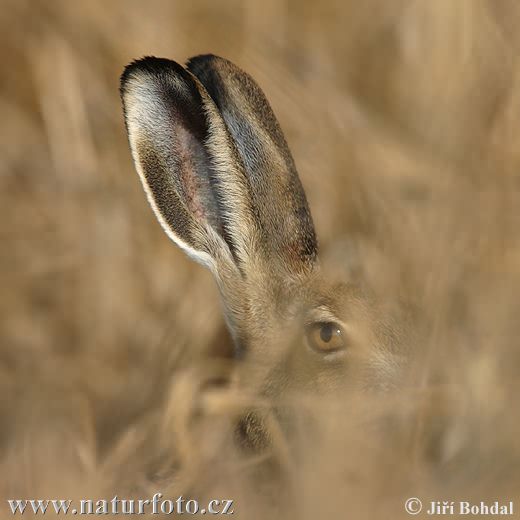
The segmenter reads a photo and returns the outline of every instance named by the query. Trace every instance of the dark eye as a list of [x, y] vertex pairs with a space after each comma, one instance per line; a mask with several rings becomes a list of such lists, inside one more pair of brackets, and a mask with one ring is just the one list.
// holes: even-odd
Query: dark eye
[[306, 333], [307, 341], [312, 349], [320, 353], [329, 353], [338, 351], [346, 348], [346, 339], [345, 334], [341, 326], [333, 322], [319, 322], [308, 326]]

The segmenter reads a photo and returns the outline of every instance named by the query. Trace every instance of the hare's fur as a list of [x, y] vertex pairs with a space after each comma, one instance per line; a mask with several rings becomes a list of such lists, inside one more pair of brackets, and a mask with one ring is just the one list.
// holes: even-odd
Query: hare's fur
[[[221, 292], [227, 322], [235, 342], [237, 356], [248, 368], [247, 383], [273, 396], [297, 388], [321, 392], [346, 384], [382, 387], [392, 384], [399, 373], [405, 356], [402, 335], [390, 325], [391, 319], [350, 280], [329, 279], [320, 267], [314, 226], [304, 191], [283, 133], [265, 96], [250, 76], [225, 59], [209, 55], [192, 58], [185, 67], [169, 60], [148, 57], [129, 64], [122, 77], [121, 89], [128, 135], [135, 164], [152, 208], [169, 237], [192, 257], [211, 269]], [[329, 323], [343, 334], [341, 348], [321, 351], [309, 347], [308, 330]]]

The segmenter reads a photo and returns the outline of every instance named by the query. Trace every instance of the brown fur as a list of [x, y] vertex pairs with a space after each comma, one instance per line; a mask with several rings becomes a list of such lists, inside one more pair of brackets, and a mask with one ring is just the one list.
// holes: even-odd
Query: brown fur
[[[364, 384], [384, 388], [394, 383], [405, 361], [400, 354], [407, 349], [395, 341], [400, 325], [376, 314], [365, 296], [352, 298], [348, 280], [334, 285], [326, 279], [316, 260], [317, 246], [312, 218], [294, 163], [279, 125], [264, 95], [252, 78], [228, 61], [214, 56], [200, 56], [189, 60], [188, 68], [202, 83], [192, 78], [176, 63], [150, 57], [133, 63], [123, 73], [121, 89], [131, 147], [146, 190], [160, 219], [167, 224], [170, 238], [183, 237], [196, 259], [200, 250], [211, 258], [209, 263], [220, 287], [229, 325], [239, 353], [249, 367], [246, 378], [251, 389], [273, 396], [293, 388], [309, 388], [318, 393], [358, 380]], [[315, 352], [305, 339], [306, 328], [320, 322], [341, 323], [346, 348], [339, 353]], [[234, 198], [222, 193], [224, 186], [236, 193], [251, 220], [245, 219]], [[225, 167], [230, 157], [234, 161], [231, 168], [240, 176], [235, 185]], [[390, 323], [387, 334], [377, 334], [377, 321]], [[185, 212], [189, 213], [193, 229], [185, 232]], [[141, 153], [139, 142], [148, 142], [146, 154]], [[177, 201], [183, 206], [178, 219], [175, 213]], [[196, 198], [203, 207], [212, 209], [202, 211], [193, 203]], [[159, 111], [147, 112], [150, 106], [161, 107]], [[212, 211], [217, 214], [212, 221], [207, 215]], [[222, 222], [223, 234], [214, 221]], [[206, 179], [204, 189], [197, 180]], [[176, 192], [169, 195], [172, 184]], [[197, 158], [205, 155], [204, 163]], [[173, 206], [167, 202], [171, 195]]]

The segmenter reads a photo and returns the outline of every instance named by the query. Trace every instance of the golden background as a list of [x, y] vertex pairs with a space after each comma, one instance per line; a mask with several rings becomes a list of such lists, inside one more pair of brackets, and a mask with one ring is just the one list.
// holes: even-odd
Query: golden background
[[[148, 207], [131, 160], [119, 100], [119, 77], [127, 62], [146, 55], [168, 57], [181, 63], [200, 52], [223, 55], [250, 73], [265, 91], [286, 135], [304, 184], [324, 256], [341, 259], [343, 245], [353, 237], [365, 244], [364, 268], [381, 292], [407, 291], [415, 296], [432, 325], [425, 349], [424, 378], [440, 372], [445, 383], [458, 385], [451, 396], [445, 464], [460, 468], [444, 488], [430, 475], [419, 484], [433, 497], [441, 490], [478, 496], [482, 490], [512, 499], [519, 494], [517, 378], [520, 374], [518, 311], [520, 272], [519, 226], [520, 6], [517, 1], [445, 0], [312, 1], [308, 0], [48, 1], [2, 0], [0, 7], [0, 136], [0, 497], [104, 496], [127, 485], [163, 455], [149, 439], [149, 429], [173, 412], [165, 397], [176, 367], [208, 350], [224, 348], [229, 343], [211, 274], [185, 257], [166, 237]], [[349, 505], [359, 518], [403, 514], [401, 497], [417, 494], [406, 465], [377, 458], [361, 479], [363, 491], [347, 485], [328, 506]], [[466, 427], [477, 436], [468, 459], [458, 457]], [[379, 480], [390, 472], [397, 475], [384, 500]], [[309, 506], [298, 518], [314, 518], [318, 509]], [[308, 469], [310, 487], [318, 481], [318, 470]]]

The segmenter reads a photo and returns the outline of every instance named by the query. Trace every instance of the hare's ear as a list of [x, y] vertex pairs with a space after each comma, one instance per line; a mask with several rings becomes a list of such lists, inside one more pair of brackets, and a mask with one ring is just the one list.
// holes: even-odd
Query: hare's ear
[[257, 218], [263, 237], [263, 244], [271, 258], [277, 257], [292, 271], [298, 271], [312, 264], [317, 254], [317, 243], [313, 223], [305, 194], [296, 170], [294, 162], [278, 122], [262, 90], [250, 76], [229, 61], [213, 55], [196, 56], [188, 62], [187, 67], [204, 86], [218, 108], [235, 143], [247, 175]]
[[247, 179], [232, 139], [218, 111], [202, 85], [194, 76], [180, 65], [170, 60], [148, 57], [129, 64], [121, 77], [121, 92], [127, 130], [134, 161], [150, 203], [158, 219], [170, 238], [197, 260], [213, 268], [223, 254], [238, 264], [247, 260], [246, 244], [252, 242], [250, 235], [256, 229], [251, 215]]

